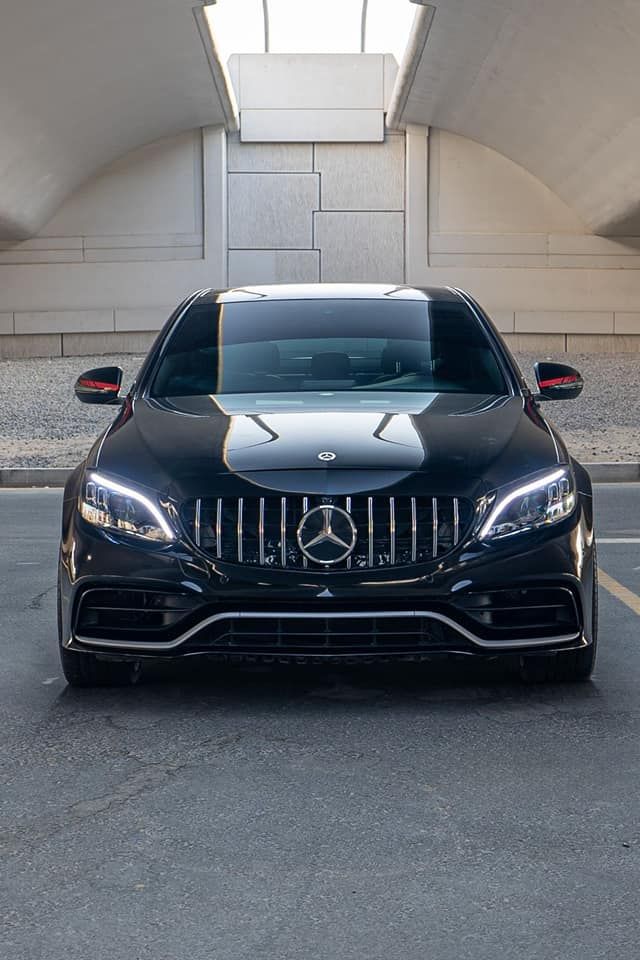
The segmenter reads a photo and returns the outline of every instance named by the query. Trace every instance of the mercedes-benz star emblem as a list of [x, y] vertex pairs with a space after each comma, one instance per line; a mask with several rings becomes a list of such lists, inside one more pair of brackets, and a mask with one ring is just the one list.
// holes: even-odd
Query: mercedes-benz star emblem
[[336, 453], [328, 451], [323, 451], [318, 454], [318, 460], [325, 462], [330, 462], [336, 460]]
[[357, 543], [357, 531], [352, 518], [345, 510], [334, 506], [317, 506], [309, 511], [303, 516], [297, 529], [297, 539], [300, 549], [305, 557], [313, 562], [325, 565], [334, 565], [346, 560], [352, 553]]

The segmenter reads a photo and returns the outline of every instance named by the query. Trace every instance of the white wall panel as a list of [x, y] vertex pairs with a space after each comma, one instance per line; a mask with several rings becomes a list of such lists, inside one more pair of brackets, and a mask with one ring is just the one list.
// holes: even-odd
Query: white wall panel
[[557, 332], [590, 334], [614, 332], [614, 312], [597, 311], [516, 311], [515, 318], [515, 332], [529, 332], [552, 333]]
[[480, 144], [444, 131], [432, 129], [430, 139], [430, 206], [431, 228], [435, 233], [467, 234], [536, 234], [562, 233], [579, 234], [586, 232], [584, 224], [573, 210], [542, 183], [524, 169], [507, 158]]
[[343, 108], [384, 110], [384, 57], [378, 54], [254, 54], [239, 56], [239, 104], [241, 110], [280, 109], [290, 110], [301, 109], [321, 110], [334, 108], [338, 105]]
[[232, 250], [229, 254], [229, 282], [231, 286], [264, 283], [295, 283], [316, 282], [320, 281], [319, 251], [257, 250]]
[[391, 135], [381, 144], [337, 144], [319, 143], [315, 149], [315, 170], [321, 173], [321, 209], [326, 210], [389, 210], [402, 211], [404, 207], [404, 136]]
[[431, 233], [429, 242], [432, 253], [449, 254], [467, 254], [472, 253], [495, 254], [511, 254], [546, 255], [548, 242], [547, 236], [543, 234], [527, 234], [523, 235], [515, 234], [490, 235], [470, 233], [462, 234], [449, 234]]
[[0, 360], [10, 360], [34, 357], [55, 357], [61, 355], [62, 347], [62, 338], [60, 334], [38, 334], [30, 336], [0, 336]]
[[289, 143], [243, 143], [234, 138], [229, 140], [228, 149], [228, 167], [230, 172], [313, 172], [313, 144]]
[[155, 338], [155, 332], [112, 332], [103, 334], [91, 333], [76, 333], [62, 334], [62, 352], [64, 356], [87, 356], [124, 353], [134, 353], [145, 354], [149, 349]]
[[375, 142], [384, 140], [384, 116], [382, 110], [346, 109], [266, 109], [256, 110], [248, 109], [241, 111], [241, 136], [243, 141], [276, 142]]
[[387, 111], [391, 100], [394, 87], [398, 74], [399, 66], [395, 57], [391, 54], [384, 54], [383, 79], [383, 90], [384, 110]]
[[526, 267], [547, 267], [547, 255], [505, 254], [440, 254], [432, 252], [429, 257], [431, 266], [436, 267], [492, 267], [503, 268]]
[[424, 127], [408, 125], [406, 130], [405, 153], [405, 273], [407, 282], [413, 283], [421, 276], [425, 266], [428, 262], [430, 241], [429, 232], [429, 166], [430, 138], [428, 129]]
[[27, 250], [20, 248], [12, 249], [8, 249], [0, 250], [0, 264], [28, 264], [51, 263], [69, 263], [80, 262], [84, 259], [82, 250], [72, 249], [34, 250]]
[[197, 130], [145, 146], [120, 159], [78, 190], [62, 207], [40, 233], [40, 237], [55, 236], [82, 236], [192, 234], [202, 234], [202, 135]]
[[495, 310], [490, 313], [491, 319], [499, 331], [506, 333], [512, 333], [515, 329], [515, 315], [514, 311], [508, 310]]
[[309, 248], [313, 247], [312, 217], [319, 204], [319, 177], [314, 174], [229, 174], [229, 247], [242, 249]]
[[404, 217], [402, 213], [372, 212], [318, 212], [315, 217], [315, 228], [316, 244], [321, 252], [322, 281], [334, 282], [349, 281], [402, 283], [404, 278], [404, 262], [403, 247]]
[[169, 318], [175, 308], [175, 304], [164, 307], [150, 308], [132, 310], [128, 309], [115, 309], [115, 332], [132, 331], [158, 331]]
[[634, 312], [616, 312], [614, 316], [614, 332], [617, 334], [640, 334], [640, 312], [636, 311]]
[[168, 246], [140, 247], [133, 246], [112, 248], [106, 247], [95, 249], [87, 249], [84, 256], [85, 262], [136, 262], [202, 260], [202, 244], [196, 247], [178, 246], [174, 247]]
[[15, 312], [15, 334], [27, 334], [57, 332], [73, 332], [86, 331], [90, 332], [113, 331], [114, 327], [114, 312], [111, 308], [103, 310]]

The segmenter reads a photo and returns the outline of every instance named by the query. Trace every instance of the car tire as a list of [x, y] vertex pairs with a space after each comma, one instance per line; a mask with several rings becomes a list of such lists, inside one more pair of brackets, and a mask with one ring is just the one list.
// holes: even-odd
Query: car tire
[[73, 687], [80, 688], [119, 686], [131, 686], [138, 682], [141, 672], [141, 666], [140, 661], [116, 661], [101, 659], [93, 653], [87, 653], [70, 650], [63, 646], [62, 639], [62, 621], [60, 597], [58, 593], [58, 631], [60, 656], [63, 673], [68, 684]]
[[577, 682], [589, 680], [594, 670], [597, 654], [598, 626], [598, 576], [597, 559], [594, 546], [593, 589], [592, 594], [592, 641], [589, 646], [574, 650], [559, 652], [553, 655], [529, 655], [520, 657], [519, 671], [521, 680], [526, 683], [565, 682]]
[[66, 681], [70, 686], [83, 688], [100, 687], [130, 686], [136, 684], [140, 677], [141, 669], [139, 661], [116, 661], [104, 660], [91, 653], [82, 653], [61, 647], [60, 652], [62, 667]]

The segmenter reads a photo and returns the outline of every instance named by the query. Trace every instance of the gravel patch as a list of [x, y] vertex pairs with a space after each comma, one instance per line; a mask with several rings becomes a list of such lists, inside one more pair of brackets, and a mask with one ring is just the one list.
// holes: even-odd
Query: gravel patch
[[640, 356], [628, 354], [555, 354], [544, 357], [522, 354], [516, 357], [530, 387], [536, 386], [533, 365], [539, 359], [548, 359], [575, 366], [583, 375], [586, 384], [578, 400], [544, 404], [544, 413], [558, 428], [570, 451], [577, 459], [585, 462], [640, 461]]
[[[80, 404], [73, 395], [73, 386], [79, 374], [92, 367], [118, 365], [123, 367], [125, 391], [134, 379], [143, 357], [127, 356], [38, 359], [0, 362], [0, 395], [2, 406], [0, 422], [0, 467], [71, 467], [82, 460], [98, 434], [115, 416], [115, 408], [103, 408]], [[579, 400], [545, 405], [545, 412], [556, 423], [572, 453], [584, 462], [640, 461], [640, 359], [631, 354], [605, 355], [577, 355], [557, 354], [547, 358], [574, 365], [584, 374], [585, 388]], [[534, 385], [533, 363], [541, 357], [521, 354], [516, 357], [530, 385]]]
[[98, 435], [115, 417], [117, 408], [82, 405], [74, 396], [73, 387], [80, 373], [93, 367], [116, 365], [124, 370], [123, 387], [126, 391], [134, 379], [143, 358], [131, 356], [99, 356], [25, 360], [0, 362], [0, 396], [2, 400], [2, 415], [0, 421], [0, 467], [73, 467], [83, 459]]

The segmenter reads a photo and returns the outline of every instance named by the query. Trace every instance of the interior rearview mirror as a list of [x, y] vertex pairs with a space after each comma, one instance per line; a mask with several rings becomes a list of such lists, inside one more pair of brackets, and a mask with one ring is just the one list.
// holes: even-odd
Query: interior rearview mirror
[[120, 403], [119, 393], [123, 377], [123, 371], [120, 367], [110, 366], [112, 367], [97, 368], [87, 371], [80, 375], [75, 385], [75, 396], [83, 403], [107, 405]]
[[584, 383], [582, 376], [577, 370], [570, 366], [555, 362], [545, 361], [536, 363], [534, 367], [539, 392], [537, 399], [542, 400], [568, 400], [577, 398], [582, 391]]

